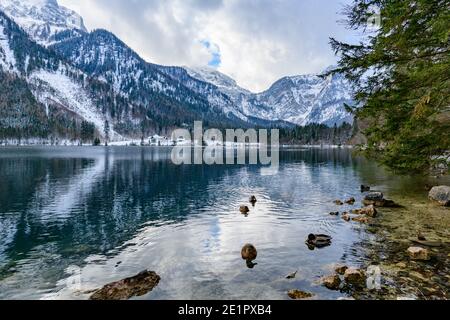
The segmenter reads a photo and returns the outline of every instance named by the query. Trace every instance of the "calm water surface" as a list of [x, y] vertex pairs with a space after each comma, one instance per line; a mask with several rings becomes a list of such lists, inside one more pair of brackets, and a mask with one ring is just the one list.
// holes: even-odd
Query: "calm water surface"
[[[388, 259], [401, 261], [404, 257], [384, 247], [389, 242], [406, 246], [405, 240], [418, 228], [424, 228], [439, 238], [449, 239], [449, 210], [431, 205], [423, 188], [424, 178], [398, 177], [387, 173], [369, 161], [351, 156], [351, 151], [343, 149], [294, 149], [281, 151], [280, 171], [273, 176], [260, 166], [176, 166], [171, 163], [169, 148], [0, 148], [0, 299], [88, 299], [85, 292], [136, 274], [145, 269], [156, 271], [162, 279], [158, 287], [142, 299], [288, 299], [286, 292], [293, 288], [312, 292], [320, 299], [335, 299], [348, 296], [345, 292], [330, 291], [318, 285], [317, 280], [330, 273], [334, 264], [343, 263], [350, 266], [361, 267]], [[333, 200], [355, 197], [358, 205], [364, 196], [359, 192], [360, 184], [367, 184], [407, 207], [396, 212], [384, 211], [378, 221], [379, 225], [369, 226], [349, 223], [328, 214], [332, 211], [348, 211], [354, 207], [336, 207]], [[311, 252], [303, 242], [309, 233], [326, 233], [333, 237], [332, 246]], [[240, 256], [240, 250], [245, 243], [253, 243], [259, 251], [256, 268], [249, 270]], [[239, 213], [239, 206], [247, 203], [250, 195], [255, 195], [259, 200], [247, 218]], [[448, 258], [444, 258], [438, 275], [443, 282], [448, 278]], [[284, 276], [296, 270], [300, 272], [295, 280], [286, 280]], [[441, 285], [440, 289], [445, 294], [448, 287]], [[406, 294], [415, 294], [405, 286]], [[391, 229], [382, 227], [382, 223], [389, 225]]]

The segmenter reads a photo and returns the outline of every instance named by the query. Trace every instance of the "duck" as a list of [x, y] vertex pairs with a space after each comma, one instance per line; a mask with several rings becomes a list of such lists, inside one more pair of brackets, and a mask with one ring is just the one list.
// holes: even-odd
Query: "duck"
[[243, 214], [248, 214], [250, 212], [250, 208], [249, 210], [248, 206], [246, 206], [242, 205], [241, 207], [240, 205], [240, 212]]
[[306, 241], [307, 245], [313, 247], [322, 248], [331, 245], [331, 243], [332, 237], [327, 235], [319, 234], [310, 234], [309, 236], [308, 234], [308, 239]]
[[241, 253], [242, 259], [248, 261], [246, 262], [251, 262], [255, 260], [256, 260], [258, 253], [257, 254], [257, 249], [251, 244], [247, 244], [242, 248]]
[[249, 202], [253, 204], [257, 202], [257, 198], [255, 196], [251, 196], [249, 199]]

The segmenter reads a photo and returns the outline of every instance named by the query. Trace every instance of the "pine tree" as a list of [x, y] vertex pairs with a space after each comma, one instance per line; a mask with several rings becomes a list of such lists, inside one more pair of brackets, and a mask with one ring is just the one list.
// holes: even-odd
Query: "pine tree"
[[[449, 164], [450, 149], [450, 8], [448, 0], [387, 1], [383, 0], [353, 0], [352, 4], [345, 8], [348, 26], [353, 29], [366, 31], [367, 37], [358, 44], [347, 44], [331, 38], [331, 44], [336, 53], [340, 55], [339, 66], [330, 73], [341, 72], [354, 83], [356, 90], [355, 99], [363, 107], [355, 112], [359, 120], [368, 125], [364, 133], [368, 140], [366, 154], [374, 157], [395, 171], [404, 172], [426, 172], [434, 165], [441, 163]], [[372, 18], [379, 16], [380, 27], [367, 33], [368, 24]]]

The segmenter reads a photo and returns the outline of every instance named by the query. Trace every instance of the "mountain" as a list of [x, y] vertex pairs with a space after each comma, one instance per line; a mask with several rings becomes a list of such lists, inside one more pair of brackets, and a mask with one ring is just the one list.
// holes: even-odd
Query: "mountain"
[[172, 126], [190, 125], [197, 120], [203, 120], [206, 126], [224, 127], [229, 126], [246, 126], [245, 119], [236, 114], [227, 112], [227, 106], [233, 105], [228, 97], [220, 92], [212, 85], [190, 77], [184, 69], [175, 67], [165, 67], [148, 63], [113, 34], [105, 30], [95, 30], [75, 38], [65, 40], [50, 46], [52, 50], [71, 62], [78, 68], [89, 75], [113, 86], [116, 92], [136, 104], [145, 106], [152, 118], [157, 119], [162, 127]]
[[74, 11], [58, 5], [57, 0], [0, 0], [0, 10], [4, 11], [11, 18], [27, 32], [34, 40], [43, 45], [48, 45], [66, 38], [79, 35], [87, 31], [82, 18]]
[[261, 93], [252, 93], [238, 86], [233, 79], [211, 68], [188, 69], [189, 74], [197, 79], [214, 84], [219, 90], [230, 98], [234, 103], [236, 112], [251, 117], [267, 120], [284, 121], [304, 126], [312, 123], [325, 124], [331, 126], [354, 122], [352, 116], [345, 109], [344, 104], [353, 104], [351, 86], [342, 75], [336, 75], [323, 78], [317, 75], [307, 75], [288, 77], [283, 78], [274, 83], [269, 89]]
[[[106, 123], [110, 126], [111, 134], [118, 139], [122, 137], [138, 137], [156, 133], [166, 133], [175, 128], [192, 126], [194, 121], [201, 120], [206, 127], [228, 128], [233, 127], [289, 127], [314, 123], [333, 125], [353, 121], [352, 116], [345, 111], [344, 103], [351, 104], [350, 88], [343, 77], [337, 75], [324, 78], [314, 75], [287, 77], [280, 79], [264, 92], [254, 93], [242, 88], [231, 78], [213, 69], [166, 66], [148, 63], [112, 33], [101, 29], [88, 32], [81, 17], [74, 12], [58, 5], [57, 0], [1, 0], [0, 7], [6, 14], [2, 14], [0, 34], [0, 66], [3, 83], [10, 85], [18, 80], [22, 87], [28, 98], [27, 112], [34, 110], [38, 114], [47, 135], [77, 138], [81, 133], [81, 124], [87, 123], [94, 128], [95, 136], [104, 136]], [[14, 102], [13, 92], [4, 93]], [[10, 115], [7, 122], [12, 123], [14, 117]], [[3, 110], [7, 110], [9, 105], [3, 104]], [[57, 114], [59, 121], [53, 120]]]
[[112, 86], [88, 75], [63, 58], [53, 51], [36, 43], [10, 18], [0, 11], [0, 85], [1, 89], [0, 100], [0, 140], [14, 138], [32, 139], [37, 138], [43, 139], [58, 138], [66, 140], [78, 140], [83, 139], [92, 141], [94, 136], [105, 136], [105, 127], [108, 123], [110, 139], [119, 139], [123, 136], [141, 136], [143, 121], [148, 128], [156, 127], [156, 122], [148, 116], [144, 107], [132, 103], [127, 99], [116, 92]]

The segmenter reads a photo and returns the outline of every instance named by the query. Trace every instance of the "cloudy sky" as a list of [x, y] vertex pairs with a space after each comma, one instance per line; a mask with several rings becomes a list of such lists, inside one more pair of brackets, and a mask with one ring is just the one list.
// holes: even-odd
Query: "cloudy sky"
[[75, 10], [83, 16], [88, 29], [103, 28], [113, 32], [149, 62], [166, 65], [203, 66], [211, 66], [236, 79], [240, 85], [253, 91], [261, 91], [266, 89], [274, 82], [283, 76], [310, 73], [317, 73], [337, 61], [327, 42], [330, 36], [349, 41], [353, 40], [354, 36], [340, 24], [342, 6], [351, 0], [127, 0], [59, 0], [60, 4]]

